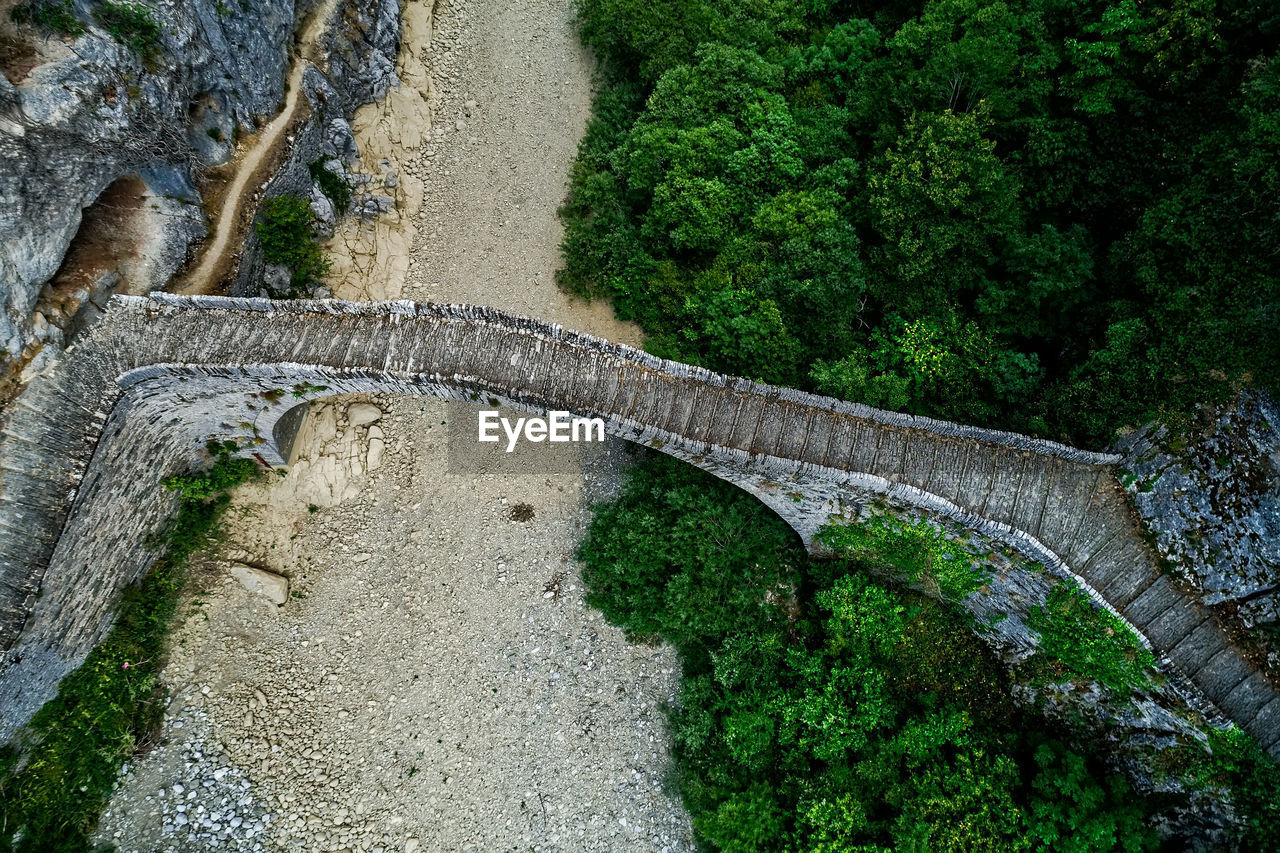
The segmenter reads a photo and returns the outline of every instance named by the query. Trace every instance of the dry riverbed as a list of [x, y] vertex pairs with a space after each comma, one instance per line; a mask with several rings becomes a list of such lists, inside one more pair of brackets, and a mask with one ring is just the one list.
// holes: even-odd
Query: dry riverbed
[[[632, 645], [582, 602], [584, 592], [572, 554], [589, 517], [587, 506], [613, 490], [626, 449], [618, 443], [577, 450], [581, 471], [571, 474], [450, 473], [445, 421], [453, 410], [437, 400], [375, 400], [382, 415], [370, 424], [366, 400], [353, 420], [347, 399], [327, 403], [289, 475], [241, 490], [232, 509], [231, 536], [220, 557], [203, 567], [208, 591], [193, 601], [165, 674], [173, 692], [164, 745], [131, 767], [103, 822], [101, 838], [131, 850], [687, 850], [687, 820], [663, 783], [669, 759], [663, 711], [677, 687], [678, 665], [669, 649]], [[282, 608], [247, 590], [225, 572], [231, 560], [290, 576], [290, 598]], [[370, 458], [373, 438], [386, 444], [381, 460]]]
[[[316, 405], [288, 476], [241, 489], [228, 522], [228, 543], [201, 570], [203, 592], [192, 601], [165, 673], [172, 694], [161, 745], [127, 768], [99, 835], [126, 851], [195, 850], [692, 850], [687, 816], [668, 787], [669, 743], [663, 714], [678, 686], [678, 661], [668, 648], [633, 645], [585, 604], [574, 552], [590, 516], [589, 505], [615, 491], [628, 451], [619, 443], [578, 448], [568, 466], [518, 472], [451, 469], [445, 423], [459, 411], [433, 399], [345, 398]], [[622, 341], [638, 341], [638, 330], [613, 319], [607, 305], [572, 301], [553, 286], [561, 227], [555, 215], [590, 104], [590, 64], [573, 34], [568, 0], [443, 0], [435, 6], [407, 0], [401, 90], [360, 112], [354, 122], [365, 171], [393, 184], [398, 210], [375, 221], [350, 219], [329, 244], [335, 295], [351, 298], [411, 298], [491, 304]], [[290, 590], [283, 608], [246, 589], [229, 574], [233, 564], [288, 576]]]

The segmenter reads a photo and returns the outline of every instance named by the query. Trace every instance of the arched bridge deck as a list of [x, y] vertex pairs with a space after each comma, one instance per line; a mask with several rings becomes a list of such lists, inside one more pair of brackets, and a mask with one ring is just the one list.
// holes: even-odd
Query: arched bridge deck
[[156, 529], [172, 506], [158, 479], [186, 467], [209, 436], [238, 436], [271, 458], [273, 427], [300, 400], [346, 392], [382, 391], [489, 400], [533, 410], [561, 409], [605, 419], [611, 433], [687, 459], [754, 492], [777, 510], [808, 542], [843, 496], [881, 494], [964, 523], [1078, 579], [1092, 595], [1133, 625], [1164, 661], [1274, 754], [1280, 753], [1280, 695], [1252, 669], [1205, 610], [1184, 597], [1162, 572], [1111, 469], [1118, 458], [1018, 435], [907, 416], [724, 376], [492, 309], [407, 303], [290, 302], [158, 295], [116, 298], [106, 317], [50, 374], [35, 381], [9, 410], [0, 445], [0, 646], [6, 649], [0, 676], [0, 738], [12, 735], [103, 634], [117, 592], [150, 564], [144, 538]]

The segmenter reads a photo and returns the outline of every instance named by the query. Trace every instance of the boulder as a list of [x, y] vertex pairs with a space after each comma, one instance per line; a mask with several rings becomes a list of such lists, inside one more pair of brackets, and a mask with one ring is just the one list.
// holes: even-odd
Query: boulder
[[287, 602], [289, 595], [289, 579], [283, 576], [248, 564], [233, 562], [230, 566], [230, 574], [235, 578], [249, 591], [263, 596], [278, 606], [282, 606]]
[[349, 422], [352, 426], [359, 427], [366, 426], [378, 422], [383, 416], [382, 410], [376, 405], [361, 402], [351, 404], [347, 409], [346, 414]]

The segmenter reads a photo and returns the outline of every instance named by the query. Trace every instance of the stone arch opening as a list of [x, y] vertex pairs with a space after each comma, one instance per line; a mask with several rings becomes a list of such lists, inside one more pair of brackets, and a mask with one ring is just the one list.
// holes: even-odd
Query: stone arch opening
[[287, 465], [293, 462], [296, 441], [299, 432], [308, 415], [310, 404], [305, 402], [294, 406], [283, 414], [271, 429], [272, 438], [279, 455]]

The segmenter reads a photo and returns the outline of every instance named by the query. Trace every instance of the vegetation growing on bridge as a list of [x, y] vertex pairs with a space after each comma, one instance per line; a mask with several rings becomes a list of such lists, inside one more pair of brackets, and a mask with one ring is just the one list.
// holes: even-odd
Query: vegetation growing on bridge
[[[1040, 636], [1041, 649], [1020, 667], [1023, 675], [1041, 683], [1075, 678], [1093, 679], [1120, 693], [1151, 686], [1154, 672], [1154, 657], [1122, 619], [1096, 605], [1081, 589], [1067, 583], [1056, 583], [1043, 605], [1031, 606], [1026, 624]], [[960, 542], [947, 537], [941, 528], [929, 520], [907, 521], [883, 511], [873, 510], [871, 517], [856, 523], [826, 525], [818, 534], [818, 540], [838, 554], [949, 601], [958, 602], [990, 581], [979, 556]]]
[[949, 601], [958, 602], [991, 580], [979, 560], [963, 545], [946, 537], [941, 529], [928, 520], [905, 521], [883, 511], [860, 523], [827, 525], [818, 533], [818, 541], [840, 554], [857, 558], [867, 564], [883, 563], [893, 575], [910, 584], [917, 584]]
[[225, 447], [211, 446], [214, 462], [209, 469], [168, 479], [165, 486], [179, 494], [179, 508], [153, 543], [164, 551], [150, 572], [136, 585], [125, 591], [114, 627], [106, 639], [90, 653], [85, 662], [61, 682], [57, 696], [36, 713], [21, 740], [28, 745], [23, 756], [11, 749], [0, 755], [0, 849], [28, 853], [77, 853], [86, 849], [124, 761], [148, 746], [163, 718], [163, 688], [156, 679], [165, 659], [167, 635], [174, 620], [190, 558], [216, 537], [220, 518], [230, 501], [226, 491], [254, 476], [258, 466], [250, 460], [231, 458]]
[[1044, 605], [1032, 606], [1026, 623], [1040, 635], [1041, 649], [1024, 664], [1029, 675], [1040, 680], [1059, 680], [1073, 676], [1094, 679], [1114, 690], [1125, 691], [1150, 686], [1155, 657], [1123, 621], [1097, 605], [1077, 586], [1060, 583], [1051, 590]]
[[1147, 805], [1124, 782], [1044, 728], [1043, 719], [1025, 715], [1010, 701], [1007, 680], [963, 619], [939, 602], [865, 580], [865, 565], [843, 560], [811, 562], [786, 526], [754, 498], [700, 471], [664, 457], [636, 467], [618, 501], [600, 508], [579, 553], [593, 604], [635, 638], [663, 639], [678, 647], [684, 667], [680, 706], [671, 719], [681, 790], [701, 842], [724, 851], [967, 850], [1138, 851], [1154, 847], [1153, 834], [1143, 826]]
[[1224, 0], [1147, 4], [1126, 1], [906, 0], [886, 3], [680, 0], [582, 0], [582, 35], [604, 62], [605, 83], [575, 167], [566, 213], [566, 285], [610, 298], [621, 316], [641, 322], [655, 352], [733, 372], [888, 407], [1100, 446], [1120, 426], [1187, 411], [1246, 382], [1280, 382], [1280, 338], [1273, 334], [1280, 305], [1280, 168], [1280, 60], [1275, 56], [1280, 19], [1269, 4]]

